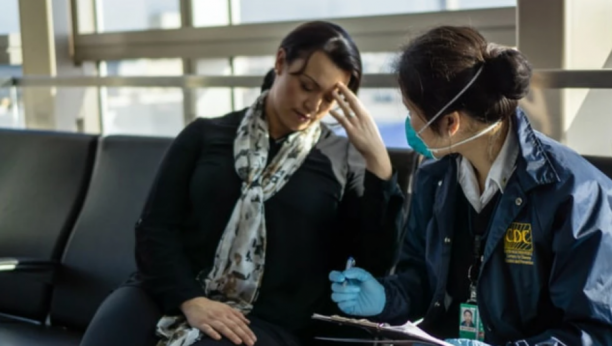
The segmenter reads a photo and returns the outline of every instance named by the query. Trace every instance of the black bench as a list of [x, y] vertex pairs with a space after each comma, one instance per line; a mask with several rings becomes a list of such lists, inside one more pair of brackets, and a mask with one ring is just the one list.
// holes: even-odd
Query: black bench
[[0, 130], [0, 257], [12, 257], [21, 259], [21, 268], [28, 269], [19, 275], [0, 275], [0, 314], [16, 316], [38, 322], [43, 322], [48, 313], [54, 264], [60, 260], [67, 240], [82, 206], [87, 190], [95, 157], [96, 137], [87, 135], [32, 131]]
[[[0, 323], [0, 340], [11, 345], [78, 345], [82, 336], [97, 308], [109, 293], [128, 277], [135, 269], [133, 252], [134, 244], [134, 225], [139, 216], [158, 165], [172, 139], [165, 138], [123, 137], [108, 137], [99, 140], [95, 164], [85, 200], [80, 199], [78, 219], [67, 224], [73, 225], [68, 243], [58, 251], [63, 254], [53, 282], [53, 291], [44, 295], [45, 309], [39, 306], [39, 317], [48, 315], [48, 322], [43, 325], [20, 323]], [[37, 237], [52, 238], [57, 235], [37, 227], [27, 230], [32, 237], [24, 238], [20, 235], [15, 235], [15, 242], [24, 246]], [[19, 296], [5, 296], [5, 299], [14, 298], [17, 305], [33, 300], [41, 300], [41, 293], [27, 289]], [[61, 186], [69, 190], [65, 185], [76, 185], [74, 180], [68, 175], [57, 174], [57, 178], [66, 180]], [[0, 277], [10, 282], [16, 273], [0, 273]], [[44, 171], [45, 167], [35, 162], [29, 168]], [[12, 309], [12, 315], [30, 316], [21, 311]], [[62, 153], [69, 159], [73, 156], [71, 148]], [[45, 181], [34, 179], [27, 182], [34, 186]], [[44, 254], [33, 251], [26, 254], [37, 258]], [[25, 131], [24, 137], [38, 136]], [[40, 154], [32, 155], [33, 160], [39, 160]], [[0, 221], [5, 216], [0, 208]], [[0, 133], [0, 144], [4, 137]], [[31, 210], [24, 205], [23, 210]], [[34, 200], [37, 196], [28, 196]], [[0, 235], [4, 229], [0, 227]], [[17, 255], [13, 252], [7, 255]], [[29, 157], [24, 153], [23, 158]], [[54, 193], [61, 194], [61, 190]]]
[[[134, 253], [134, 228], [161, 160], [172, 139], [131, 136], [116, 136], [97, 138], [93, 136], [31, 131], [0, 131], [0, 257], [30, 258], [32, 260], [19, 262], [13, 271], [0, 271], [0, 313], [12, 319], [0, 321], [0, 339], [3, 345], [78, 345], [84, 332], [102, 301], [135, 270]], [[410, 150], [389, 149], [391, 157], [398, 172], [401, 188], [408, 192], [412, 175], [418, 163], [417, 156]], [[3, 201], [10, 201], [10, 209]]]

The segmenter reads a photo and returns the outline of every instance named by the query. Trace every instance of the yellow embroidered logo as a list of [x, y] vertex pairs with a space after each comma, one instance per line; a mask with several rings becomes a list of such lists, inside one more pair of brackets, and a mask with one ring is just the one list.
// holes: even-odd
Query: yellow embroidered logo
[[533, 253], [532, 230], [531, 224], [527, 223], [512, 223], [506, 232], [504, 239], [504, 250], [506, 257], [506, 263], [529, 265], [533, 265]]

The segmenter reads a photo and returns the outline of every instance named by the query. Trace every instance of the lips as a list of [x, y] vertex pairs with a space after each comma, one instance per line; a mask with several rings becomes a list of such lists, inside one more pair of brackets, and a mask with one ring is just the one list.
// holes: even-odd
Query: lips
[[294, 110], [294, 114], [295, 113], [297, 117], [300, 122], [305, 122], [309, 120], [310, 118], [309, 116], [296, 110]]

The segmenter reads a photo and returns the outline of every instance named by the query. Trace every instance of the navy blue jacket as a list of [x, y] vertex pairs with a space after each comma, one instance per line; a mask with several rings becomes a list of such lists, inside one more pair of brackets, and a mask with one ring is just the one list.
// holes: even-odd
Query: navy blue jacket
[[[486, 332], [486, 342], [496, 345], [535, 345], [547, 341], [547, 345], [612, 345], [612, 181], [575, 152], [533, 130], [523, 112], [518, 110], [514, 122], [521, 153], [517, 160], [517, 167], [504, 191], [488, 232], [477, 290], [480, 311]], [[383, 279], [387, 297], [385, 309], [376, 319], [397, 323], [424, 317], [423, 327], [435, 325], [450, 303], [446, 288], [454, 229], [456, 195], [458, 186], [456, 156], [447, 156], [439, 160], [423, 164], [416, 176], [413, 201], [402, 255], [397, 274]]]

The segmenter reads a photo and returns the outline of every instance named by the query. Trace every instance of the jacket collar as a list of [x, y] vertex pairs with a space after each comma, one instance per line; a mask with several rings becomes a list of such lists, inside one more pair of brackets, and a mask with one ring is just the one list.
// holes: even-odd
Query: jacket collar
[[517, 164], [517, 169], [515, 172], [524, 189], [529, 190], [537, 186], [548, 184], [560, 181], [559, 176], [544, 149], [544, 145], [539, 137], [540, 136], [532, 127], [526, 115], [521, 108], [517, 108], [514, 124], [518, 139], [520, 149], [520, 153]]

